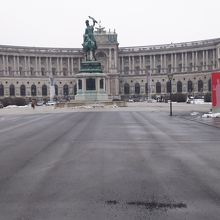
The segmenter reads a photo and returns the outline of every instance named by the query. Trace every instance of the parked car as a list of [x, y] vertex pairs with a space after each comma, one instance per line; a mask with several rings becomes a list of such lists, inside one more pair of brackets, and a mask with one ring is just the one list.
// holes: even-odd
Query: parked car
[[191, 104], [203, 104], [204, 102], [204, 96], [194, 96], [196, 97], [190, 96], [192, 97], [188, 97], [186, 103]]
[[192, 96], [188, 97], [187, 98], [186, 103], [188, 104], [192, 104], [194, 99], [194, 97]]
[[56, 104], [56, 102], [54, 101], [47, 101], [46, 104], [48, 106], [52, 106]]
[[38, 101], [36, 104], [37, 106], [41, 106], [44, 105], [44, 101]]

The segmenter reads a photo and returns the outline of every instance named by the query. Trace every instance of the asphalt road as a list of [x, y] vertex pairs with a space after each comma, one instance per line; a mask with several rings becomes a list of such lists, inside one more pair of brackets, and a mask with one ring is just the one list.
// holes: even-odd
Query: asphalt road
[[0, 220], [106, 220], [110, 219], [127, 220], [145, 220], [150, 219], [161, 220], [189, 220], [216, 220], [220, 218], [220, 129], [193, 121], [187, 120], [180, 117], [171, 117], [165, 112], [124, 111], [92, 112], [80, 112], [49, 114], [9, 115], [0, 116]]

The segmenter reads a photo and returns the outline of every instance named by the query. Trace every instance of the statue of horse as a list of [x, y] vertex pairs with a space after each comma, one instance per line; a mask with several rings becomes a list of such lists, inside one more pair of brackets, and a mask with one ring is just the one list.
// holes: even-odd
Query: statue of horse
[[96, 60], [95, 53], [96, 48], [97, 50], [96, 42], [90, 39], [88, 35], [85, 34], [84, 37], [84, 41], [82, 45], [83, 47], [83, 51], [84, 51], [86, 55], [86, 59], [87, 61], [90, 60]]

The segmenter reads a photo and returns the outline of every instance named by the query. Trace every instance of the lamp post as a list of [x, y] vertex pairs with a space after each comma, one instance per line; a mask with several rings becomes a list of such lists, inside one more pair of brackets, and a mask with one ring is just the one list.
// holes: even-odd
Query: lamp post
[[170, 116], [172, 116], [172, 83], [173, 73], [168, 73], [168, 77], [170, 85]]
[[146, 72], [147, 76], [147, 100], [149, 101], [150, 98], [151, 100], [151, 70], [147, 70]]

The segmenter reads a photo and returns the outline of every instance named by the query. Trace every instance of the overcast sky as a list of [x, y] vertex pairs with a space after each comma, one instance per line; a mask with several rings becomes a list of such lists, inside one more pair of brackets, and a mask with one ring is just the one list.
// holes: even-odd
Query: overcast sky
[[81, 48], [82, 38], [85, 28], [85, 21], [89, 15], [92, 16], [102, 24], [107, 30], [111, 29], [112, 31], [115, 29], [118, 35], [119, 46], [140, 46], [183, 42], [216, 38], [220, 38], [220, 0], [120, 0], [90, 0], [92, 1], [84, 0], [0, 0], [0, 45], [12, 45], [23, 46], [46, 47]]

